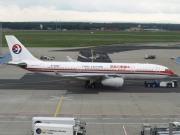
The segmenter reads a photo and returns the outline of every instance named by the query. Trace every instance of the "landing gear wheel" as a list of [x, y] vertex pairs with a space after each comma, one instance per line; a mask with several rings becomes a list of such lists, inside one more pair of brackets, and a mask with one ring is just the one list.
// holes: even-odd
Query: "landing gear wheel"
[[172, 86], [171, 82], [170, 84], [169, 82], [167, 85], [168, 88], [171, 88]]
[[147, 84], [147, 87], [151, 87], [150, 84]]
[[91, 84], [91, 88], [93, 88], [94, 90], [95, 86], [95, 82], [94, 82], [92, 83]]
[[85, 88], [89, 88], [90, 86], [90, 81], [87, 80], [85, 83]]
[[155, 84], [152, 84], [152, 87], [155, 87]]
[[85, 88], [93, 88], [94, 90], [95, 86], [95, 82], [90, 82], [88, 79], [85, 83]]

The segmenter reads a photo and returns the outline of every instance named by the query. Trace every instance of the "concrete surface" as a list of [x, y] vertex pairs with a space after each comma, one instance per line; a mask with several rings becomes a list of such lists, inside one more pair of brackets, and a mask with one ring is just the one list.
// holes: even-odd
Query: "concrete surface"
[[[74, 85], [71, 83], [66, 84], [61, 83], [61, 79], [47, 78], [45, 81], [45, 77], [39, 78], [32, 73], [12, 66], [0, 65], [0, 77], [0, 129], [0, 135], [31, 135], [31, 118], [37, 116], [53, 116], [58, 105], [60, 97], [63, 95], [64, 97], [57, 116], [76, 117], [87, 123], [86, 128], [87, 132], [86, 135], [123, 135], [125, 130], [128, 135], [140, 135], [141, 123], [147, 123], [159, 125], [166, 124], [173, 121], [180, 121], [180, 101], [179, 99], [180, 95], [179, 91], [180, 91], [179, 87], [174, 89], [160, 88], [162, 89], [154, 88], [144, 88], [141, 82], [129, 82], [121, 89], [116, 90], [111, 88], [100, 87], [96, 89], [88, 89], [82, 88], [83, 84]], [[173, 61], [170, 57], [179, 55], [178, 49], [172, 50], [157, 50], [153, 49], [151, 50], [144, 50], [128, 51], [119, 53], [109, 54], [109, 56], [113, 62], [154, 63], [166, 66], [173, 70], [176, 74], [180, 75], [179, 65]], [[73, 58], [77, 59], [78, 52], [48, 52], [48, 48], [38, 49], [31, 48], [30, 50], [35, 55], [42, 55], [55, 56], [57, 61], [58, 60], [66, 61], [66, 56], [67, 54]], [[147, 60], [143, 58], [145, 54], [155, 54], [158, 58], [154, 60]], [[10, 79], [10, 76], [14, 76], [9, 80], [3, 80], [6, 79]], [[25, 76], [21, 78], [24, 74]]]

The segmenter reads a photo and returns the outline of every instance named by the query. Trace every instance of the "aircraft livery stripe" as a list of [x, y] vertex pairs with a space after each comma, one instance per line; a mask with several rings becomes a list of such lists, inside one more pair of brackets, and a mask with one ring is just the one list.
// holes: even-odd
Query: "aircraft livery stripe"
[[77, 70], [65, 69], [62, 70], [58, 69], [51, 69], [51, 70], [35, 68], [27, 68], [25, 69], [30, 71], [37, 72], [51, 72], [58, 71], [62, 73], [91, 73], [98, 74], [96, 73], [103, 74], [149, 74], [164, 75], [170, 75], [170, 73], [166, 71], [167, 72], [163, 71], [158, 71], [160, 72], [152, 71], [140, 71], [124, 70], [125, 71], [121, 70], [79, 70], [75, 69]]

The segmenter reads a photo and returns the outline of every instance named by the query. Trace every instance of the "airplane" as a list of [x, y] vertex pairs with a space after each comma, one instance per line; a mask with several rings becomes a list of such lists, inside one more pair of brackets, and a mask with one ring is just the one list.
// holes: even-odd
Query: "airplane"
[[27, 70], [38, 73], [40, 73], [53, 76], [62, 77], [72, 77], [80, 79], [85, 80], [85, 87], [88, 88], [94, 88], [96, 87], [96, 83], [94, 83], [98, 80], [101, 80], [101, 83], [105, 86], [109, 86], [117, 88], [122, 87], [124, 83], [124, 80], [133, 79], [143, 79], [145, 80], [150, 79], [154, 80], [166, 78], [174, 74], [173, 71], [166, 67], [161, 65], [153, 64], [128, 63], [102, 63], [80, 62], [62, 62], [46, 61], [42, 61], [34, 57], [20, 42], [15, 36], [11, 35], [6, 35], [5, 37], [11, 54], [12, 56], [12, 60], [7, 64], [15, 65]]
[[73, 59], [69, 56], [67, 56], [68, 63], [69, 62], [81, 62]]

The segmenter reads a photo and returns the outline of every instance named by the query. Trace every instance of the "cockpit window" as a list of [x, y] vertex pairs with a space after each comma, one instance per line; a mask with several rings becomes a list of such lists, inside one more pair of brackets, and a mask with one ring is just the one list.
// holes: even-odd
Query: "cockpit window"
[[169, 69], [165, 69], [165, 71], [171, 71]]

